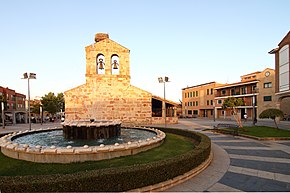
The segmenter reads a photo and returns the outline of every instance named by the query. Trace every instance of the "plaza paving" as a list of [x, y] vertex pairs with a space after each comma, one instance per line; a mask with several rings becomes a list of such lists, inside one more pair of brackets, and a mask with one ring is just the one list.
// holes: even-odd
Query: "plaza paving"
[[[219, 123], [223, 123], [226, 121], [220, 120], [215, 121], [203, 119], [181, 119], [178, 124], [170, 126], [182, 129], [198, 131], [208, 135], [212, 141], [212, 147], [214, 155], [214, 159], [207, 169], [198, 175], [185, 182], [166, 190], [167, 191], [181, 192], [179, 191], [198, 192], [204, 191], [209, 192], [218, 192], [223, 191], [227, 192], [244, 191], [267, 191], [276, 192], [281, 191], [286, 192], [290, 192], [290, 141], [261, 141], [240, 137], [235, 137], [230, 135], [218, 134], [207, 131], [202, 131], [206, 128], [210, 128]], [[0, 134], [29, 129], [27, 124], [20, 125], [8, 126], [4, 129], [0, 128]], [[32, 129], [44, 127], [55, 127], [60, 126], [60, 123], [48, 123], [43, 125], [37, 124], [32, 124]], [[279, 127], [286, 129], [290, 129], [290, 122], [280, 122]], [[274, 126], [273, 121], [259, 121], [257, 125], [263, 125]], [[252, 123], [247, 121], [246, 125], [250, 125]]]
[[[199, 131], [207, 135], [211, 138], [213, 148], [214, 158], [209, 167], [197, 176], [185, 182], [165, 191], [179, 191], [198, 192], [202, 191], [211, 192], [218, 192], [253, 191], [290, 192], [290, 141], [261, 141], [240, 137], [235, 137], [228, 135], [219, 134], [203, 131], [203, 128], [212, 128], [212, 126], [222, 121], [213, 122], [212, 120], [190, 119], [184, 119], [179, 121], [178, 127], [184, 129]], [[283, 122], [283, 129], [290, 129], [290, 122]], [[266, 121], [264, 122], [260, 122], [259, 125], [271, 125], [272, 123]]]

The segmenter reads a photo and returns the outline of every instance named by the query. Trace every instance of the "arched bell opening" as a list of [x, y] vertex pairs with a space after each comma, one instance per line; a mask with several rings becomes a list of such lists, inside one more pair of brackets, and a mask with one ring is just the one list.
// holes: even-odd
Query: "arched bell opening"
[[96, 73], [99, 74], [105, 74], [105, 58], [103, 54], [98, 54], [96, 58]]
[[119, 57], [117, 54], [113, 54], [111, 57], [111, 70], [112, 74], [119, 74], [120, 70]]

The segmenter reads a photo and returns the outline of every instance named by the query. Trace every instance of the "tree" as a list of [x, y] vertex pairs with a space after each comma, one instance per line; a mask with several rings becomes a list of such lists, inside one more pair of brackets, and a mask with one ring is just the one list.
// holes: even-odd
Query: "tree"
[[222, 105], [223, 110], [224, 109], [229, 108], [231, 109], [231, 113], [232, 113], [239, 127], [242, 128], [243, 126], [241, 121], [241, 117], [238, 115], [238, 111], [237, 107], [240, 106], [244, 105], [244, 103], [243, 99], [233, 97], [229, 97], [225, 99]]
[[66, 110], [65, 109], [65, 102], [63, 93], [58, 93], [56, 97], [57, 103], [57, 108], [58, 112]]
[[277, 129], [278, 129], [278, 126], [276, 120], [277, 117], [283, 118], [284, 114], [283, 111], [282, 111], [278, 109], [270, 108], [271, 109], [267, 109], [261, 112], [261, 115], [260, 113], [259, 118], [264, 119], [269, 118], [273, 119]]
[[32, 109], [31, 112], [36, 114], [40, 114], [40, 104], [38, 103], [36, 103], [32, 105]]
[[43, 106], [43, 110], [48, 112], [54, 115], [56, 112], [60, 112], [61, 109], [64, 109], [65, 104], [64, 103], [64, 97], [63, 93], [58, 93], [56, 97], [55, 94], [51, 92], [49, 92], [49, 93], [42, 97], [41, 102]]

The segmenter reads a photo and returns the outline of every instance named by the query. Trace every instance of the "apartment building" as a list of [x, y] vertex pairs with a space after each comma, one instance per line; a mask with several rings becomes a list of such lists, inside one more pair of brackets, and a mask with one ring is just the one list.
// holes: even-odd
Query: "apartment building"
[[284, 118], [288, 120], [290, 120], [290, 71], [290, 64], [289, 66], [290, 60], [290, 48], [289, 50], [290, 44], [290, 30], [283, 39], [282, 39], [277, 48], [275, 48], [268, 52], [270, 54], [274, 54], [275, 56], [275, 83], [276, 81], [275, 91], [277, 99], [277, 107], [281, 109], [284, 113]]
[[258, 118], [259, 114], [264, 110], [270, 108], [275, 108], [277, 101], [275, 95], [275, 70], [268, 68], [266, 69], [241, 76], [241, 81], [236, 83], [226, 84], [215, 88], [216, 94], [214, 99], [216, 104], [215, 109], [215, 114], [216, 118], [232, 119], [232, 115], [229, 109], [222, 109], [222, 105], [224, 100], [229, 97], [234, 97], [242, 99], [245, 105], [237, 107], [238, 111], [242, 119], [246, 113], [249, 119], [253, 119]]
[[214, 88], [222, 84], [214, 82], [210, 82], [208, 83], [202, 84], [184, 88], [182, 90], [182, 116], [185, 117], [204, 117], [213, 118], [214, 114]]
[[[3, 97], [5, 104], [4, 114], [4, 118], [7, 123], [14, 123], [12, 124], [19, 123], [25, 123], [26, 119], [26, 112], [25, 103], [26, 95], [15, 92], [15, 90], [8, 88], [9, 87], [5, 88], [0, 86], [0, 96], [4, 96]], [[2, 121], [2, 116], [1, 119]]]

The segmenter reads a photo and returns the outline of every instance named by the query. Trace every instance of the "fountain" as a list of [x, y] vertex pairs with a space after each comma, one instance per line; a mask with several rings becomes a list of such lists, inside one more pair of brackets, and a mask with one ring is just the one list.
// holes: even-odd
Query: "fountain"
[[139, 127], [121, 128], [121, 121], [92, 121], [72, 121], [63, 123], [63, 128], [50, 128], [35, 130], [30, 130], [15, 132], [4, 136], [0, 138], [0, 142], [1, 152], [5, 155], [12, 158], [34, 162], [47, 163], [65, 163], [89, 161], [95, 161], [107, 159], [111, 159], [116, 157], [132, 155], [157, 147], [162, 144], [166, 136], [164, 132], [153, 128]]
[[114, 137], [119, 136], [121, 132], [121, 122], [119, 121], [101, 121], [103, 120], [96, 121], [93, 119], [89, 120], [91, 121], [70, 121], [64, 122], [63, 126], [63, 130], [64, 136], [67, 139], [106, 139]]

